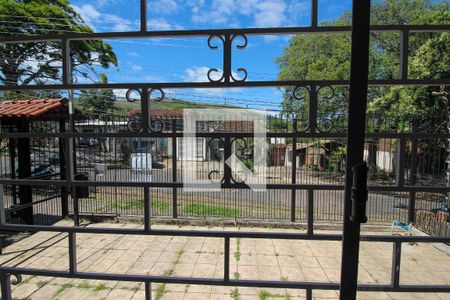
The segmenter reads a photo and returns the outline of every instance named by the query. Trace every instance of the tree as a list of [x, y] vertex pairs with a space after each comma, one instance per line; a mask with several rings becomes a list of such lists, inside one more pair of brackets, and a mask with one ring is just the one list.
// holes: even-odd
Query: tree
[[[280, 80], [348, 80], [350, 73], [350, 34], [315, 34], [313, 35], [297, 35], [291, 38], [289, 45], [277, 60], [280, 71], [278, 76]], [[421, 88], [389, 87], [371, 87], [369, 91], [369, 113], [391, 117], [392, 123], [398, 124], [400, 130], [409, 130], [412, 118], [427, 115], [433, 112], [442, 111], [443, 107], [439, 104], [433, 105], [431, 111], [429, 103], [434, 103], [432, 93], [433, 89]], [[424, 0], [380, 0], [375, 2], [372, 8], [371, 24], [377, 25], [398, 24], [450, 24], [450, 9], [448, 1], [439, 2]], [[408, 74], [410, 78], [425, 78], [430, 79], [449, 78], [448, 69], [448, 44], [444, 45], [447, 33], [436, 34], [430, 33], [410, 35], [410, 69]], [[399, 44], [400, 36], [396, 33], [371, 33], [371, 40], [369, 71], [369, 79], [399, 79], [399, 58], [400, 48]], [[345, 89], [336, 89], [334, 99], [330, 99], [318, 107], [318, 116], [323, 115], [332, 118], [334, 123], [345, 117], [348, 95]], [[282, 105], [283, 112], [293, 112], [304, 116], [308, 115], [308, 102], [307, 93], [303, 90], [301, 96], [293, 97], [293, 90], [288, 88], [285, 91], [285, 99]], [[330, 25], [341, 26], [350, 24], [351, 16], [350, 12], [344, 12], [337, 21], [325, 22], [324, 25]]]
[[[115, 105], [116, 97], [114, 93], [111, 89], [101, 89], [99, 90], [89, 90], [81, 91], [81, 94], [77, 100], [77, 106], [79, 106], [84, 113], [88, 113], [92, 115], [97, 118], [101, 115], [106, 116], [110, 113], [115, 109]], [[108, 82], [107, 76], [103, 73], [100, 73], [100, 79], [99, 84], [107, 84]], [[105, 117], [104, 120], [108, 120]]]
[[[418, 124], [427, 127], [418, 129], [443, 132], [446, 128], [449, 108], [440, 97], [432, 95], [438, 90], [442, 92], [442, 88], [430, 87], [370, 87], [368, 95], [369, 130], [376, 131], [384, 128], [390, 130], [393, 125], [397, 131], [409, 131]], [[291, 38], [289, 45], [277, 60], [280, 71], [278, 76], [280, 80], [348, 80], [350, 76], [350, 36], [345, 34], [316, 34], [312, 35], [298, 35]], [[371, 25], [411, 24], [450, 24], [450, 6], [448, 1], [408, 0], [378, 0], [373, 3], [371, 15]], [[449, 33], [418, 33], [410, 35], [409, 52], [409, 78], [434, 79], [449, 78]], [[398, 79], [400, 71], [400, 35], [396, 33], [371, 33], [371, 41], [369, 67], [369, 79]], [[346, 113], [348, 95], [345, 89], [336, 89], [335, 98], [320, 102], [320, 94], [317, 115], [328, 117], [338, 130], [346, 125]], [[295, 97], [291, 88], [286, 88], [282, 107], [283, 113], [291, 113], [304, 120], [308, 115], [308, 94], [303, 90], [303, 95]], [[351, 16], [350, 12], [346, 12], [335, 21], [326, 22], [322, 25], [342, 26], [350, 24]], [[375, 162], [377, 141], [373, 140], [375, 147], [371, 147], [370, 161]]]
[[[72, 32], [93, 32], [91, 28], [85, 24], [80, 15], [71, 8], [68, 0], [0, 0], [0, 33], [1, 37], [24, 35], [45, 35]], [[61, 81], [61, 75], [62, 45], [58, 42], [39, 42], [0, 44], [0, 81], [5, 85], [28, 85], [33, 83], [42, 84]], [[87, 78], [90, 72], [94, 71], [94, 63], [106, 68], [111, 65], [118, 66], [117, 58], [110, 44], [97, 40], [71, 41], [70, 48], [74, 79], [80, 76]]]

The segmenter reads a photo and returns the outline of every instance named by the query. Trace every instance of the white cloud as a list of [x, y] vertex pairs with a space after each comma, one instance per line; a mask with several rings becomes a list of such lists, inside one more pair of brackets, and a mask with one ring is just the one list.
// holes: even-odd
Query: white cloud
[[130, 20], [125, 19], [113, 14], [99, 12], [93, 5], [89, 4], [85, 4], [81, 6], [72, 5], [75, 11], [82, 16], [83, 20], [95, 31], [97, 31], [97, 27], [106, 29], [106, 31], [110, 30], [115, 31], [127, 31], [132, 30], [133, 24]]
[[286, 9], [286, 3], [282, 0], [269, 0], [267, 1], [261, 1], [256, 5], [255, 9], [256, 13], [254, 15], [254, 22], [257, 27], [274, 27], [281, 26], [286, 19], [285, 13]]
[[181, 8], [176, 0], [161, 0], [157, 1], [154, 1], [149, 4], [150, 5], [150, 9], [155, 11], [159, 13], [168, 14], [174, 13], [178, 11]]
[[126, 52], [127, 55], [133, 57], [140, 57], [140, 55], [136, 52], [132, 51], [130, 52]]
[[[210, 82], [208, 78], [208, 73], [211, 68], [209, 67], [204, 66], [200, 67], [196, 67], [185, 69], [185, 75], [181, 78], [187, 82]], [[226, 93], [226, 89], [220, 89], [200, 88], [196, 88], [195, 91], [208, 95], [221, 95]], [[210, 77], [214, 80], [219, 80], [223, 73], [222, 69], [217, 68], [218, 72], [211, 72]], [[234, 78], [238, 79], [242, 78], [242, 74], [234, 72], [232, 72]]]
[[173, 23], [168, 22], [166, 19], [162, 18], [152, 18], [152, 19], [148, 21], [147, 25], [149, 30], [180, 30], [184, 28], [181, 25]]
[[137, 72], [141, 71], [143, 70], [142, 66], [136, 65], [132, 65], [130, 68], [132, 71]]

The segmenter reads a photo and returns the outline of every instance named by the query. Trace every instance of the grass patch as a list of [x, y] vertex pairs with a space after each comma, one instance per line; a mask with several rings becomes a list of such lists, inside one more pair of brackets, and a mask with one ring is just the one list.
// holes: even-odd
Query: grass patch
[[234, 256], [237, 262], [241, 261], [240, 260], [241, 255], [240, 250], [240, 238], [237, 238], [236, 243], [237, 243], [236, 247], [236, 251], [234, 252]]
[[[110, 208], [122, 209], [123, 210], [144, 209], [144, 200], [142, 199], [127, 199], [125, 200], [119, 201], [111, 205]], [[170, 207], [170, 203], [166, 202], [156, 199], [152, 199], [151, 202], [152, 209], [157, 210], [164, 210]]]
[[53, 298], [55, 298], [66, 290], [66, 289], [75, 287], [76, 286], [70, 283], [66, 283], [64, 284], [57, 290], [53, 296]]
[[240, 273], [239, 272], [235, 272], [234, 275], [234, 279], [239, 280], [240, 278]]
[[184, 208], [184, 213], [190, 215], [202, 216], [225, 217], [234, 217], [238, 215], [238, 209], [232, 208], [228, 208], [220, 206], [200, 204], [198, 203], [193, 203], [186, 205]]
[[236, 288], [235, 289], [231, 291], [230, 297], [234, 300], [238, 300], [240, 299], [240, 295], [239, 290], [240, 289]]
[[[172, 276], [175, 274], [174, 270], [176, 266], [180, 263], [181, 259], [181, 257], [185, 252], [184, 248], [183, 247], [182, 249], [178, 250], [176, 255], [176, 259], [170, 268], [164, 271], [163, 275], [166, 276]], [[159, 300], [163, 297], [166, 292], [166, 283], [162, 284], [156, 289], [155, 298], [153, 299], [158, 300]]]
[[155, 300], [159, 300], [163, 297], [166, 292], [165, 287], [166, 289], [166, 284], [164, 283], [160, 285], [159, 285], [157, 289], [156, 290], [155, 296]]
[[100, 284], [96, 286], [95, 285], [94, 289], [93, 289], [95, 293], [99, 293], [101, 291], [105, 290], [109, 290], [110, 288], [104, 284]]
[[36, 284], [37, 287], [40, 288], [44, 287], [48, 282], [49, 281], [38, 281]]
[[282, 298], [286, 300], [288, 300], [292, 299], [290, 295], [288, 293], [282, 294], [273, 294], [265, 290], [260, 290], [259, 295], [259, 299], [262, 300], [266, 300], [276, 298]]

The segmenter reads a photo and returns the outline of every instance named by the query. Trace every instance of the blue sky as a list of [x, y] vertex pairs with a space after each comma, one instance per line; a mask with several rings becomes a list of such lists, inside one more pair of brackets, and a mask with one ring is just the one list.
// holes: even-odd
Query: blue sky
[[[311, 18], [310, 12], [311, 0], [157, 0], [148, 2], [148, 30], [168, 30], [250, 27], [308, 26]], [[198, 38], [130, 39], [108, 40], [119, 58], [119, 67], [106, 70], [110, 82], [167, 82], [190, 81], [207, 81], [206, 73], [211, 68], [222, 68], [222, 52], [208, 49], [206, 37]], [[90, 26], [97, 32], [122, 31], [133, 31], [139, 29], [139, 0], [75, 0], [70, 3]], [[275, 61], [289, 41], [289, 36], [249, 36], [247, 49], [233, 51], [233, 70], [243, 66], [248, 72], [248, 80], [276, 80], [278, 69]], [[212, 90], [200, 89], [168, 90], [168, 96], [195, 101], [232, 104], [254, 108], [276, 108], [281, 100], [281, 92], [273, 87], [264, 89], [244, 89]], [[319, 0], [319, 21], [335, 19], [346, 9], [351, 9], [351, 0], [336, 1], [332, 0]]]

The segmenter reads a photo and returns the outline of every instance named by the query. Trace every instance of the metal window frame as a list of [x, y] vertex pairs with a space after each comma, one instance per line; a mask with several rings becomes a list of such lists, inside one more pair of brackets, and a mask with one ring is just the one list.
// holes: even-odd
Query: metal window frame
[[[308, 190], [308, 228], [306, 234], [262, 232], [208, 231], [164, 230], [152, 229], [150, 225], [149, 187], [165, 187], [173, 189], [173, 217], [176, 217], [176, 190], [184, 185], [177, 178], [175, 170], [171, 182], [109, 182], [105, 181], [85, 182], [73, 180], [73, 155], [66, 155], [67, 167], [65, 179], [50, 181], [44, 180], [0, 179], [0, 185], [16, 185], [43, 186], [48, 185], [66, 187], [91, 186], [124, 186], [144, 188], [145, 202], [144, 221], [144, 229], [104, 228], [79, 227], [76, 193], [71, 194], [74, 200], [74, 215], [75, 223], [73, 227], [24, 225], [6, 224], [4, 207], [0, 205], [0, 229], [18, 231], [48, 231], [68, 234], [69, 260], [69, 271], [44, 270], [27, 268], [0, 267], [0, 278], [2, 299], [11, 299], [10, 275], [16, 276], [20, 274], [74, 278], [145, 282], [146, 300], [151, 298], [150, 283], [174, 283], [237, 286], [306, 289], [307, 299], [312, 299], [313, 289], [340, 290], [340, 283], [253, 280], [235, 280], [229, 278], [230, 238], [280, 239], [338, 241], [342, 240], [342, 234], [314, 234], [313, 223], [314, 190], [345, 190], [343, 185], [296, 184], [296, 166], [294, 162], [290, 184], [268, 184], [267, 189], [288, 189], [292, 190], [291, 221], [295, 221], [295, 195], [298, 190]], [[352, 26], [318, 26], [318, 0], [312, 0], [311, 11], [311, 25], [307, 27], [263, 28], [149, 31], [147, 27], [147, 0], [140, 0], [140, 30], [135, 32], [118, 32], [67, 34], [42, 36], [20, 36], [0, 38], [0, 43], [61, 41], [63, 70], [62, 84], [22, 86], [0, 86], [0, 91], [52, 90], [109, 89], [140, 89], [141, 95], [142, 111], [147, 112], [150, 106], [149, 91], [153, 89], [178, 88], [298, 87], [302, 86], [314, 91], [322, 86], [343, 87], [358, 81], [343, 80], [263, 81], [236, 81], [231, 78], [232, 56], [231, 45], [233, 37], [238, 36], [275, 34], [319, 34], [352, 33]], [[77, 40], [131, 38], [167, 38], [170, 37], [220, 37], [224, 44], [224, 81], [192, 82], [77, 84], [71, 83], [70, 50], [70, 41]], [[182, 236], [192, 236], [218, 238], [224, 239], [224, 274], [222, 279], [173, 277], [162, 276], [114, 274], [83, 272], [77, 271], [76, 237], [77, 233]], [[427, 243], [450, 243], [450, 237], [404, 237], [385, 235], [360, 235], [359, 230], [350, 234], [343, 232], [355, 243], [357, 238], [366, 242], [388, 242], [393, 244], [392, 279], [390, 284], [359, 284], [356, 289], [363, 291], [420, 292], [450, 292], [450, 285], [400, 285], [400, 276], [401, 244], [410, 242]], [[410, 33], [419, 32], [450, 32], [450, 25], [376, 25], [369, 28], [371, 32], [393, 32], [400, 33], [400, 78], [391, 80], [372, 80], [362, 79], [370, 86], [387, 86], [404, 85], [433, 86], [450, 85], [450, 79], [430, 80], [408, 79], [408, 45]], [[143, 132], [106, 133], [77, 133], [71, 125], [68, 131], [56, 133], [1, 133], [0, 138], [9, 138], [54, 137], [63, 138], [69, 153], [73, 153], [73, 140], [77, 137], [170, 137], [176, 150], [176, 139], [184, 134], [178, 131], [154, 133], [145, 126]], [[424, 134], [380, 133], [366, 134], [349, 129], [349, 135], [342, 133], [318, 132], [314, 126], [309, 132], [269, 133], [267, 137], [288, 137], [294, 140], [301, 138], [350, 138], [351, 136], [397, 138], [404, 144], [406, 140], [416, 141], [421, 138], [450, 138], [450, 134], [430, 133]], [[405, 185], [403, 180], [397, 180], [396, 186], [369, 186], [370, 191], [434, 192], [450, 192], [450, 187], [435, 187], [411, 185]], [[354, 5], [360, 10], [360, 19], [356, 23], [356, 30], [364, 28], [364, 16], [367, 16], [369, 1], [354, 1]], [[229, 182], [222, 183], [222, 188], [247, 189], [247, 185]], [[241, 137], [251, 137], [251, 134], [240, 133], [221, 134], [223, 138]], [[312, 97], [310, 105], [313, 109], [310, 114], [314, 116], [318, 95]], [[357, 145], [352, 152], [358, 155], [362, 152], [361, 145]], [[202, 133], [197, 136], [213, 137], [218, 135]], [[144, 114], [144, 124], [148, 124], [148, 114]], [[349, 217], [349, 210], [347, 206], [344, 218]], [[355, 281], [354, 275], [345, 289]], [[400, 172], [396, 178], [402, 178]], [[350, 268], [357, 270], [357, 265]], [[399, 161], [400, 166], [405, 162]], [[349, 200], [347, 195], [346, 206]]]

